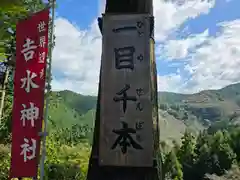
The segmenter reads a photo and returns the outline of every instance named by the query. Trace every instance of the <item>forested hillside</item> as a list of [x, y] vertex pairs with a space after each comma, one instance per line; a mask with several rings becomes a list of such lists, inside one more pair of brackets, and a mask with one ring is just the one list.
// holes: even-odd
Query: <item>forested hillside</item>
[[178, 119], [182, 119], [187, 122], [191, 119], [197, 120], [202, 124], [206, 126], [214, 122], [221, 120], [225, 120], [234, 122], [238, 122], [240, 114], [240, 84], [233, 84], [219, 90], [208, 90], [200, 92], [196, 94], [187, 95], [185, 94], [179, 94], [164, 92], [159, 92], [159, 97], [160, 109], [167, 110], [169, 114], [171, 114]]
[[[200, 129], [204, 126], [208, 127], [211, 123], [216, 122], [222, 120], [230, 121], [233, 123], [237, 123], [239, 119], [240, 115], [240, 84], [234, 84], [219, 90], [209, 90], [200, 92], [196, 94], [179, 94], [167, 92], [159, 92], [159, 107], [162, 116], [172, 116], [176, 119], [183, 121], [187, 125], [192, 125], [194, 121], [197, 121], [195, 126], [201, 126]], [[50, 115], [54, 120], [56, 116], [62, 117], [60, 121], [58, 119], [58, 124], [62, 124], [66, 114], [71, 114], [67, 116], [69, 120], [65, 121], [66, 125], [69, 123], [73, 122], [81, 117], [81, 122], [79, 119], [79, 123], [88, 123], [93, 119], [92, 115], [95, 109], [97, 97], [91, 96], [86, 96], [65, 90], [67, 91], [53, 92], [51, 98], [51, 111]], [[91, 119], [91, 120], [86, 120], [87, 117]]]
[[[179, 141], [180, 135], [184, 133], [186, 128], [190, 129], [194, 132], [198, 132], [198, 131], [208, 127], [213, 123], [223, 124], [224, 121], [235, 124], [239, 122], [240, 118], [240, 84], [234, 84], [219, 90], [213, 90], [203, 91], [196, 94], [180, 94], [165, 92], [159, 92], [159, 111], [161, 131], [161, 139], [165, 140], [178, 139]], [[92, 130], [94, 122], [96, 101], [98, 97], [89, 96], [85, 96], [69, 91], [62, 91], [58, 92], [53, 92], [51, 96], [50, 117], [51, 125], [55, 125], [59, 127], [68, 127], [74, 124], [86, 125], [90, 129]]]

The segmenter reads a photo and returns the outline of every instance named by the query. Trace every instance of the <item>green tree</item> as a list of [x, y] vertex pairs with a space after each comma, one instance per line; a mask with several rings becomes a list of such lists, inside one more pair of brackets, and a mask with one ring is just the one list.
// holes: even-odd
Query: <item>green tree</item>
[[211, 157], [213, 157], [212, 169], [212, 173], [216, 173], [218, 175], [222, 175], [225, 171], [226, 170], [230, 169], [236, 157], [236, 155], [233, 151], [230, 145], [230, 137], [228, 133], [229, 132], [223, 131], [225, 132], [219, 131], [213, 135], [213, 136], [211, 140]]
[[208, 133], [213, 135], [214, 134], [218, 131], [221, 130], [228, 130], [230, 126], [229, 122], [226, 120], [220, 120], [222, 121], [217, 121], [215, 122], [207, 129]]
[[171, 151], [166, 155], [164, 164], [163, 165], [163, 172], [165, 176], [166, 179], [179, 180], [183, 180], [183, 176], [182, 167], [178, 160], [174, 151], [173, 150]]
[[[204, 175], [208, 172], [210, 171], [211, 167], [211, 150], [208, 144], [202, 141], [200, 142], [198, 142], [197, 145], [200, 148], [196, 148], [197, 152], [197, 158], [196, 162], [194, 166], [195, 180], [199, 180], [203, 179]], [[202, 143], [204, 144], [199, 144]]]
[[13, 72], [11, 69], [9, 75], [8, 79], [8, 83], [6, 89], [6, 95], [4, 100], [5, 100], [4, 104], [2, 120], [0, 126], [0, 143], [9, 143], [11, 140], [11, 135], [10, 137], [11, 131], [11, 124], [12, 118], [13, 94]]
[[233, 129], [230, 133], [231, 137], [231, 141], [230, 143], [231, 147], [236, 154], [237, 157], [236, 158], [239, 163], [240, 161], [240, 127], [237, 127]]
[[183, 176], [184, 180], [192, 180], [194, 176], [194, 172], [193, 170], [196, 156], [195, 151], [195, 141], [196, 141], [194, 136], [193, 136], [191, 132], [187, 131], [184, 134], [183, 138], [182, 136], [182, 144], [177, 154], [179, 161], [182, 165], [183, 172]]
[[10, 156], [10, 150], [9, 146], [5, 146], [1, 144], [0, 145], [0, 179], [3, 180], [7, 180], [8, 178], [9, 172]]

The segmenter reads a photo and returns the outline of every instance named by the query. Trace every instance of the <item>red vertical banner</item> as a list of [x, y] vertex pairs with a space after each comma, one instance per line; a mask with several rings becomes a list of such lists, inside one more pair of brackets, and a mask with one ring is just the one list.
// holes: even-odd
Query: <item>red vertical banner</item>
[[40, 139], [39, 132], [41, 132], [43, 115], [44, 103], [45, 77], [46, 65], [48, 50], [48, 35], [49, 13], [49, 8], [33, 15], [29, 19], [19, 22], [16, 29], [16, 65], [14, 81], [14, 94], [12, 128], [12, 138], [11, 157], [10, 178], [21, 177], [33, 177], [37, 176], [38, 168], [38, 159], [40, 152]]

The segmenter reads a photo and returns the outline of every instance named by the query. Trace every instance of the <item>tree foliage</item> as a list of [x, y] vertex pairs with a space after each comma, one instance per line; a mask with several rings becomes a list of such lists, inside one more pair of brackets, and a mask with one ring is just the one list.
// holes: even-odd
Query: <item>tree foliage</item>
[[[196, 138], [190, 132], [186, 131], [184, 135], [180, 146], [176, 146], [169, 152], [164, 154], [164, 165], [163, 172], [165, 175], [166, 179], [170, 178], [171, 179], [198, 180], [202, 180], [207, 177], [225, 177], [228, 171], [232, 173], [232, 167], [239, 164], [239, 138], [240, 129], [237, 127], [227, 130], [219, 130], [213, 133], [208, 134], [208, 131], [204, 131], [200, 133]], [[228, 180], [235, 179], [233, 178]]]
[[16, 25], [18, 21], [25, 18], [32, 13], [36, 12], [44, 8], [44, 3], [40, 0], [10, 0], [12, 1], [6, 0], [1, 0], [0, 7], [0, 59], [1, 61], [5, 61], [8, 57], [14, 54], [15, 42], [15, 37]]

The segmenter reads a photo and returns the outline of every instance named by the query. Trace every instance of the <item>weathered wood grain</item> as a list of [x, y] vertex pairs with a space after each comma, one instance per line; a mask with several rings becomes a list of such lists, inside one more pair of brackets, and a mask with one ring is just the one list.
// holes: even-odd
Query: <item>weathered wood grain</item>
[[[148, 167], [153, 165], [153, 124], [152, 120], [153, 114], [153, 106], [151, 96], [151, 75], [149, 34], [149, 16], [143, 15], [126, 15], [118, 16], [110, 15], [103, 18], [103, 46], [101, 88], [102, 92], [100, 118], [100, 135], [99, 158], [100, 165], [126, 166], [137, 167]], [[129, 128], [137, 129], [135, 127], [138, 122], [143, 123], [143, 128], [130, 135], [141, 149], [135, 149], [130, 143], [130, 147], [127, 147], [127, 152], [122, 152], [120, 144], [114, 149], [111, 148], [119, 136], [112, 131], [115, 129], [121, 129], [124, 121], [127, 124]], [[114, 48], [122, 48], [124, 47], [130, 47], [134, 48], [132, 69], [127, 68], [121, 69], [116, 69], [116, 61], [118, 60], [114, 51]], [[126, 112], [124, 112], [122, 101], [117, 102], [113, 101], [114, 97], [123, 97], [123, 95], [117, 95], [126, 85], [130, 88], [126, 91], [127, 95], [136, 98], [135, 101], [127, 101], [127, 105]], [[137, 29], [122, 31], [115, 33], [111, 30], [128, 26], [129, 27], [137, 27], [137, 23], [143, 22], [143, 26], [139, 31], [145, 33], [139, 36]], [[136, 91], [142, 88], [143, 94], [139, 97]], [[129, 64], [129, 61], [124, 63], [120, 63], [120, 65], [125, 64]], [[138, 107], [143, 108], [141, 112], [137, 107]], [[125, 52], [129, 52], [131, 51], [126, 49]], [[139, 61], [139, 57], [143, 57]], [[140, 106], [137, 105], [141, 102]]]

